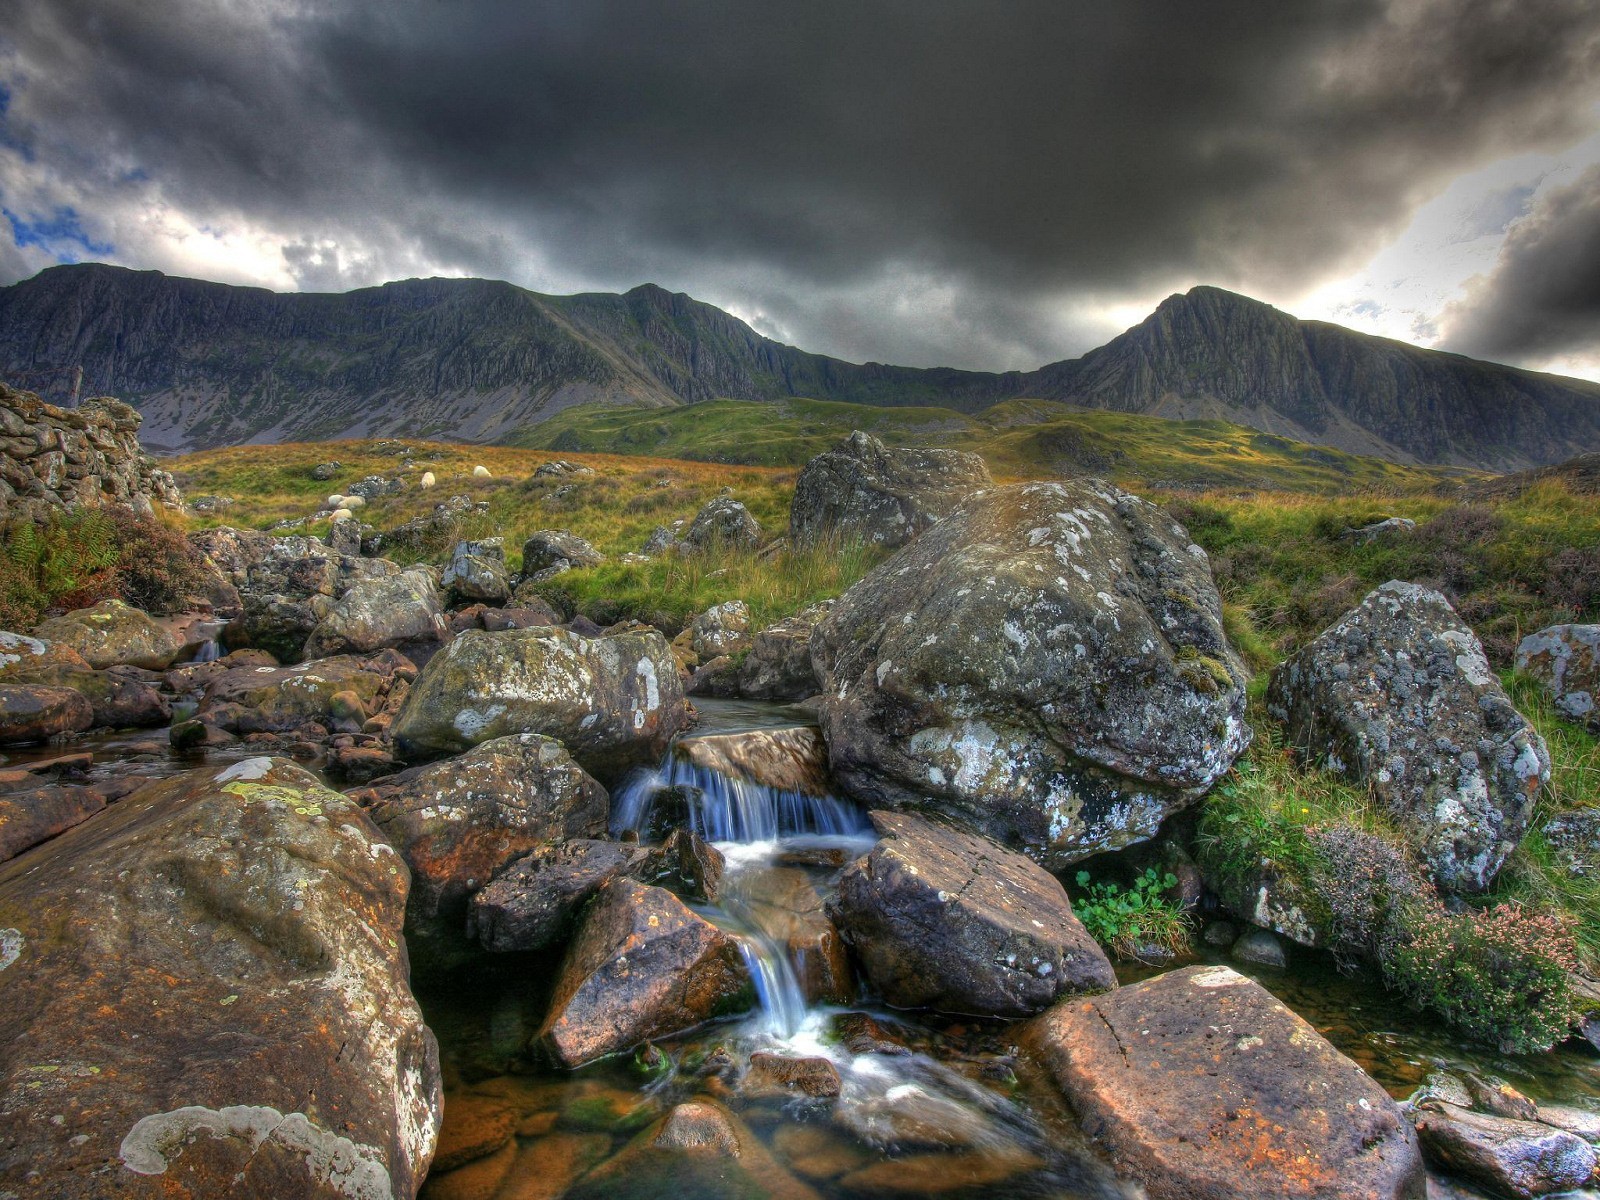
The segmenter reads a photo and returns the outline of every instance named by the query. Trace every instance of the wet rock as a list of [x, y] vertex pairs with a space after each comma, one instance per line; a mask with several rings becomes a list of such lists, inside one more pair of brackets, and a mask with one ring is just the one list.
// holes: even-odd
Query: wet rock
[[511, 1141], [514, 1133], [515, 1113], [511, 1108], [490, 1098], [461, 1093], [447, 1098], [431, 1170], [435, 1173], [447, 1172], [493, 1153]]
[[1268, 711], [1285, 724], [1295, 744], [1319, 761], [1371, 786], [1443, 890], [1475, 893], [1486, 888], [1525, 832], [1538, 791], [1549, 776], [1550, 760], [1543, 739], [1512, 705], [1489, 667], [1478, 638], [1438, 592], [1393, 580], [1379, 588], [1275, 671], [1268, 693]]
[[864, 1166], [839, 1180], [839, 1186], [852, 1195], [911, 1196], [926, 1197], [954, 1193], [998, 1194], [993, 1190], [1020, 1174], [1039, 1169], [1045, 1165], [1040, 1158], [1014, 1147], [985, 1153], [927, 1154], [905, 1156]]
[[722, 655], [708, 661], [693, 672], [686, 686], [688, 695], [721, 698], [733, 698], [739, 695], [738, 666], [734, 659], [727, 655]]
[[604, 832], [609, 814], [608, 792], [574, 762], [559, 742], [532, 733], [493, 739], [458, 757], [407, 772], [374, 789], [367, 813], [411, 868], [412, 886], [407, 911], [407, 934], [413, 954], [431, 968], [453, 961], [465, 947], [469, 899], [514, 860], [537, 846], [561, 839], [593, 836]]
[[1283, 945], [1271, 931], [1264, 929], [1251, 929], [1233, 943], [1230, 953], [1235, 960], [1281, 970], [1287, 968], [1287, 959]]
[[342, 655], [289, 667], [248, 667], [231, 669], [211, 682], [204, 691], [196, 717], [238, 734], [291, 731], [311, 723], [331, 724], [333, 697], [343, 692], [354, 693], [368, 710], [376, 709], [393, 684], [395, 667], [391, 659]]
[[560, 1063], [571, 1067], [629, 1048], [641, 1042], [682, 1032], [711, 1018], [747, 1008], [753, 999], [753, 985], [734, 939], [692, 911], [668, 891], [617, 878], [604, 885], [586, 912], [559, 972], [550, 1011], [537, 1037]]
[[1594, 1147], [1577, 1135], [1537, 1123], [1472, 1112], [1437, 1101], [1427, 1101], [1415, 1114], [1416, 1129], [1430, 1163], [1447, 1172], [1485, 1186], [1503, 1195], [1527, 1198], [1568, 1191], [1587, 1183], [1598, 1161]]
[[783, 951], [808, 1003], [849, 1003], [855, 996], [854, 980], [843, 938], [826, 911], [822, 896], [806, 871], [793, 867], [775, 867], [760, 871], [735, 874], [722, 889], [722, 904], [738, 913]]
[[600, 1134], [577, 1134], [558, 1132], [538, 1138], [523, 1150], [511, 1173], [511, 1181], [496, 1200], [557, 1200], [567, 1194], [567, 1189], [611, 1150], [611, 1138]]
[[749, 650], [739, 666], [739, 693], [747, 698], [786, 701], [800, 700], [817, 694], [819, 687], [811, 661], [810, 644], [814, 627], [832, 608], [832, 600], [810, 607], [755, 634], [751, 640]]
[[450, 561], [441, 578], [441, 584], [457, 602], [485, 602], [499, 605], [510, 599], [512, 591], [502, 538], [491, 538], [486, 540], [458, 542], [453, 548]]
[[683, 536], [681, 549], [689, 553], [701, 552], [715, 549], [740, 550], [753, 550], [760, 544], [762, 533], [760, 525], [742, 503], [729, 497], [717, 497], [701, 508]]
[[698, 767], [716, 772], [729, 778], [780, 791], [813, 796], [830, 795], [826, 747], [818, 730], [807, 725], [787, 728], [755, 730], [682, 739], [677, 745], [677, 753]]
[[629, 754], [651, 757], [690, 719], [668, 645], [660, 633], [646, 627], [590, 639], [566, 630], [545, 628], [494, 633], [469, 631], [456, 638], [428, 663], [412, 688], [391, 729], [400, 751], [414, 757], [454, 752], [509, 733], [530, 731], [558, 738], [578, 760], [594, 770]]
[[810, 460], [797, 479], [790, 517], [790, 539], [800, 548], [831, 537], [843, 542], [858, 541], [894, 548], [901, 546], [948, 515], [975, 492], [995, 486], [983, 460], [975, 454], [945, 449], [889, 448], [870, 434], [854, 431], [836, 447]]
[[104, 809], [107, 801], [99, 792], [91, 788], [56, 784], [42, 784], [17, 790], [0, 792], [0, 862], [8, 860], [82, 822]]
[[352, 585], [319, 622], [305, 641], [301, 657], [311, 660], [342, 654], [363, 654], [416, 642], [436, 642], [444, 637], [443, 602], [431, 568], [417, 566], [394, 575], [364, 580]]
[[1083, 480], [1002, 487], [973, 499], [883, 563], [841, 597], [812, 635], [812, 661], [822, 686], [819, 714], [834, 776], [847, 792], [872, 805], [911, 805], [952, 817], [1005, 844], [1020, 844], [1051, 868], [1152, 837], [1166, 816], [1194, 802], [1248, 745], [1243, 666], [1225, 642], [1218, 596], [1205, 554], [1160, 509], [1103, 483]]
[[518, 1150], [514, 1144], [508, 1143], [492, 1154], [451, 1171], [430, 1175], [419, 1196], [419, 1200], [496, 1200], [517, 1162]]
[[1116, 981], [1109, 961], [1075, 916], [1061, 883], [1026, 857], [974, 834], [907, 813], [874, 812], [871, 819], [882, 840], [843, 872], [830, 914], [844, 933], [872, 985], [891, 1005], [997, 1016], [1019, 1016], [1038, 1012], [1064, 993], [1115, 987]]
[[880, 1054], [895, 1056], [907, 1056], [912, 1052], [903, 1042], [883, 1028], [874, 1018], [864, 1013], [842, 1013], [833, 1019], [831, 1029], [838, 1041], [853, 1055]]
[[331, 749], [325, 769], [329, 776], [353, 785], [361, 784], [392, 773], [401, 765], [396, 758], [378, 745], [338, 747]]
[[739, 1156], [741, 1150], [737, 1133], [728, 1113], [717, 1104], [701, 1101], [691, 1101], [676, 1105], [663, 1119], [648, 1144], [655, 1148], [700, 1153], [708, 1153], [731, 1158]]
[[282, 760], [252, 759], [147, 785], [90, 821], [0, 867], [0, 925], [11, 948], [0, 961], [0, 1094], [8, 1097], [0, 1190], [57, 1197], [290, 1196], [327, 1200], [414, 1195], [432, 1157], [440, 1106], [437, 1051], [409, 990], [401, 932], [406, 870], [357, 807]]
[[93, 708], [88, 700], [75, 690], [41, 685], [0, 683], [0, 746], [42, 742], [60, 735], [84, 731], [92, 727], [94, 720]]
[[1142, 1183], [1153, 1200], [1236, 1200], [1285, 1196], [1327, 1200], [1350, 1196], [1416, 1198], [1425, 1182], [1414, 1131], [1382, 1088], [1265, 990], [1227, 967], [1196, 967], [1175, 971], [1096, 997], [1063, 1002], [1030, 1026], [1027, 1037], [1075, 1109], [1085, 1131], [1106, 1150], [1120, 1173]]
[[601, 886], [613, 878], [636, 877], [650, 869], [653, 861], [650, 852], [635, 844], [579, 838], [541, 848], [520, 858], [472, 898], [467, 931], [487, 950], [498, 952], [536, 951], [563, 944], [571, 935], [580, 911]]
[[717, 848], [691, 829], [679, 828], [672, 833], [661, 848], [662, 868], [676, 877], [684, 893], [690, 898], [712, 903], [718, 903], [726, 870], [725, 858]]
[[752, 1055], [740, 1085], [740, 1092], [745, 1098], [754, 1100], [771, 1099], [787, 1100], [799, 1096], [814, 1099], [830, 1099], [838, 1097], [842, 1086], [838, 1070], [829, 1059], [818, 1057], [791, 1057], [769, 1053], [759, 1052]]
[[1561, 624], [1548, 627], [1524, 638], [1517, 648], [1516, 668], [1537, 678], [1552, 698], [1558, 711], [1573, 721], [1585, 724], [1593, 731], [1600, 731], [1600, 708], [1596, 705], [1600, 692], [1600, 625]]
[[183, 639], [142, 611], [116, 599], [108, 599], [89, 608], [76, 610], [43, 622], [34, 631], [36, 638], [71, 648], [93, 668], [127, 665], [162, 671], [172, 664], [184, 648]]
[[530, 576], [562, 563], [571, 568], [587, 568], [601, 565], [606, 557], [585, 539], [562, 530], [541, 530], [534, 533], [524, 542], [522, 568], [523, 576]]
[[1214, 948], [1225, 949], [1231, 947], [1239, 936], [1239, 929], [1232, 922], [1224, 920], [1214, 920], [1207, 923], [1202, 932], [1202, 940], [1205, 945]]

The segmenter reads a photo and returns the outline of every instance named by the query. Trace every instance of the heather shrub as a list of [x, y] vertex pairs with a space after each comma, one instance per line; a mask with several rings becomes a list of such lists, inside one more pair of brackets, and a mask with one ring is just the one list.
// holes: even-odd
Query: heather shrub
[[182, 534], [153, 517], [138, 515], [128, 510], [119, 508], [107, 510], [117, 554], [116, 577], [116, 594], [128, 603], [154, 614], [177, 612], [189, 606], [195, 596], [203, 593], [209, 581], [203, 556]]

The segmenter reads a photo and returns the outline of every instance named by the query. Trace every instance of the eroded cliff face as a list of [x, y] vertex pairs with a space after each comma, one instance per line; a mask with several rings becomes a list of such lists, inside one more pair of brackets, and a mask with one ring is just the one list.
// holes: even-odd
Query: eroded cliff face
[[115, 504], [148, 514], [156, 504], [179, 508], [183, 499], [170, 473], [159, 469], [142, 448], [137, 434], [143, 418], [132, 406], [108, 397], [92, 398], [76, 409], [64, 409], [42, 402], [37, 395], [0, 384], [0, 515], [42, 517], [52, 509]]

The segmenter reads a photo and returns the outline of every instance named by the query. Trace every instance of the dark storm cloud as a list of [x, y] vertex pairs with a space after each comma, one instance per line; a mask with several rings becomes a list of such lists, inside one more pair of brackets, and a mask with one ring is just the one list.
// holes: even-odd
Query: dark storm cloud
[[1537, 201], [1529, 214], [1510, 228], [1493, 272], [1472, 284], [1468, 299], [1448, 312], [1444, 343], [1447, 348], [1471, 355], [1514, 361], [1537, 361], [1563, 354], [1600, 351], [1600, 168], [1596, 166], [1566, 186], [1551, 191]]
[[294, 235], [285, 259], [305, 287], [369, 282], [419, 258], [470, 273], [621, 288], [646, 278], [762, 314], [794, 341], [854, 358], [1024, 366], [1082, 349], [1102, 333], [1078, 313], [1086, 296], [1115, 300], [1201, 279], [1251, 291], [1306, 287], [1401, 226], [1420, 197], [1485, 156], [1576, 137], [1600, 88], [1600, 9], [1588, 0], [1325, 0], [1319, 3], [862, 3], [528, 3], [524, 0], [285, 1], [279, 8], [182, 0], [0, 0], [0, 23], [20, 79], [3, 78], [63, 153], [81, 155], [83, 172], [146, 171], [175, 206], [235, 208]]

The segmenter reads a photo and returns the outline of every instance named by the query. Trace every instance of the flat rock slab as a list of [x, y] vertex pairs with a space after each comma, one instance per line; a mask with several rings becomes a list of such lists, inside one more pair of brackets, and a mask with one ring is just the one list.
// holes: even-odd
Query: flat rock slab
[[1019, 1016], [1039, 1012], [1064, 992], [1107, 989], [1117, 984], [1109, 960], [1075, 916], [1061, 882], [1030, 859], [965, 830], [911, 814], [878, 811], [870, 815], [882, 841], [843, 872], [831, 914], [852, 945], [871, 983], [890, 1004], [972, 1014]]
[[731, 778], [782, 791], [815, 796], [829, 796], [831, 792], [827, 761], [827, 748], [818, 729], [807, 725], [788, 728], [756, 730], [683, 739], [676, 746], [676, 752], [698, 767], [714, 771]]
[[1513, 1196], [1523, 1200], [1580, 1187], [1589, 1181], [1596, 1168], [1597, 1152], [1589, 1142], [1571, 1132], [1538, 1122], [1475, 1112], [1431, 1099], [1418, 1108], [1414, 1119], [1423, 1148], [1433, 1166], [1486, 1187], [1497, 1194]]
[[581, 838], [541, 848], [519, 859], [473, 897], [467, 930], [488, 950], [498, 952], [527, 952], [560, 945], [570, 937], [581, 909], [602, 885], [614, 878], [639, 875], [656, 856], [639, 845]]
[[1426, 1184], [1423, 1164], [1412, 1126], [1380, 1086], [1263, 988], [1224, 966], [1180, 969], [1097, 997], [1063, 1002], [1033, 1023], [1026, 1035], [1079, 1115], [1083, 1128], [1107, 1150], [1119, 1172], [1143, 1184], [1152, 1200], [1356, 1200], [1421, 1199]]
[[106, 802], [102, 794], [91, 788], [66, 785], [46, 785], [12, 792], [0, 793], [0, 862], [4, 862], [82, 822], [105, 808]]
[[130, 1197], [194, 1200], [215, 1197], [389, 1200], [414, 1196], [434, 1150], [440, 1106], [437, 1049], [409, 989], [401, 931], [407, 881], [405, 867], [358, 808], [286, 760], [256, 758], [149, 784], [100, 815], [0, 867], [0, 1193], [78, 1200]]

